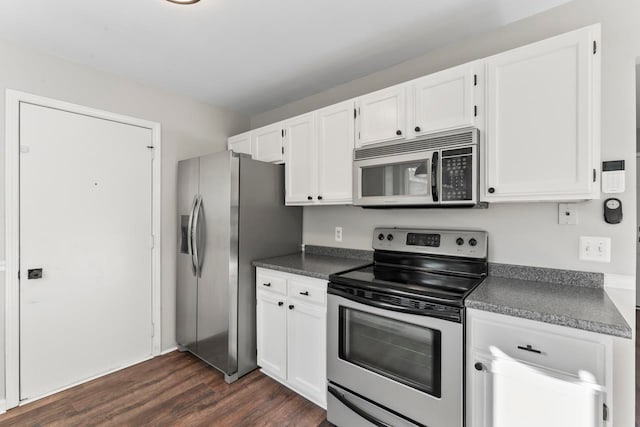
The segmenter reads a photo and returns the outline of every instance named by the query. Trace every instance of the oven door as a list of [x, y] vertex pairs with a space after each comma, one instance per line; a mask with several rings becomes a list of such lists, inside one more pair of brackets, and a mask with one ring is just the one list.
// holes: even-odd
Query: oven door
[[412, 153], [395, 155], [354, 161], [354, 197], [353, 204], [359, 206], [427, 205], [438, 204], [438, 159], [439, 151], [421, 151]]
[[388, 411], [397, 413], [419, 424], [431, 426], [463, 426], [463, 324], [425, 316], [398, 312], [354, 301], [338, 295], [328, 294], [327, 371], [329, 381], [378, 405]]

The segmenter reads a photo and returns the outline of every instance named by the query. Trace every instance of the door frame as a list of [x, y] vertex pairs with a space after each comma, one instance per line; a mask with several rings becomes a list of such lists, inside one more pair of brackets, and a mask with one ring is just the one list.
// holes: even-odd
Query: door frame
[[20, 180], [19, 170], [20, 160], [20, 116], [19, 111], [20, 103], [26, 103], [139, 127], [151, 130], [153, 147], [152, 180], [152, 223], [153, 243], [151, 260], [152, 264], [152, 322], [153, 326], [152, 349], [152, 357], [159, 355], [161, 350], [161, 190], [161, 125], [157, 123], [27, 93], [8, 89], [4, 92], [6, 97], [5, 172], [6, 177], [5, 200], [6, 211], [5, 286], [5, 371], [6, 408], [0, 408], [0, 412], [20, 405], [19, 390], [19, 340], [20, 336], [19, 321], [19, 291], [20, 281], [18, 277], [20, 238], [19, 234], [20, 208], [19, 204]]

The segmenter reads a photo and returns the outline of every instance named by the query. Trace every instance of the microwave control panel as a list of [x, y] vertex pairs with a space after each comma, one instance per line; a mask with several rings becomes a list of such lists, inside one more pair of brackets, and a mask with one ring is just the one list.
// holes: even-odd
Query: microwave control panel
[[473, 200], [473, 154], [472, 147], [462, 148], [442, 151], [442, 201], [469, 201]]

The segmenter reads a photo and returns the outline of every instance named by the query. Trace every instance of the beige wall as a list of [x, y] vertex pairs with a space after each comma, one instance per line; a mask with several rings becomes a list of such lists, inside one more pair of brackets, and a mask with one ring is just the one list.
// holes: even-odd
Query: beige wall
[[[30, 49], [25, 49], [10, 43], [0, 41], [0, 200], [4, 201], [4, 149], [5, 89], [13, 89], [161, 123], [162, 127], [162, 184], [163, 188], [162, 211], [162, 348], [166, 349], [175, 345], [175, 261], [177, 226], [175, 221], [177, 160], [226, 149], [226, 137], [248, 129], [250, 121], [246, 117], [131, 81], [58, 59]], [[4, 338], [0, 342], [0, 400], [4, 395]], [[0, 260], [4, 259], [5, 242], [4, 209], [0, 209]], [[0, 296], [0, 334], [4, 334], [4, 287], [2, 278]]]
[[[578, 205], [579, 222], [578, 226], [561, 226], [557, 224], [557, 203], [493, 205], [488, 210], [365, 210], [353, 207], [309, 207], [304, 209], [304, 243], [370, 249], [372, 229], [380, 225], [401, 225], [427, 227], [473, 227], [487, 230], [490, 235], [490, 261], [592, 271], [635, 276], [636, 179], [635, 144], [636, 139], [635, 110], [635, 59], [640, 55], [640, 2], [632, 0], [578, 0], [500, 29], [444, 48], [253, 117], [252, 128], [309, 111], [397, 83], [598, 22], [602, 23], [602, 160], [625, 159], [627, 167], [627, 190], [618, 196], [623, 202], [624, 220], [620, 225], [607, 225], [602, 218], [602, 201], [583, 202]], [[614, 411], [617, 417], [616, 426], [629, 426], [633, 424], [633, 342], [617, 340], [615, 361], [616, 401]], [[607, 264], [581, 262], [578, 258], [578, 240], [580, 235], [609, 236], [612, 240], [612, 262]], [[334, 226], [343, 226], [343, 240], [340, 244], [333, 241]], [[624, 300], [633, 305], [633, 296]]]

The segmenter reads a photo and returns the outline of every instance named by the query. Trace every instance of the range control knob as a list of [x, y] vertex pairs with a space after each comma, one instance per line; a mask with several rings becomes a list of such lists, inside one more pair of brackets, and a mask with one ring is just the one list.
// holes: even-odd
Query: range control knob
[[380, 233], [378, 236], [378, 240], [382, 241], [382, 239], [383, 241], [385, 237], [384, 234]]
[[456, 244], [460, 246], [464, 244], [464, 239], [460, 237], [456, 239]]
[[390, 241], [392, 241], [394, 237], [393, 236], [392, 234], [388, 234], [387, 236], [387, 240]]
[[469, 241], [469, 245], [472, 246], [472, 247], [477, 245], [477, 240], [475, 238], [471, 238]]

